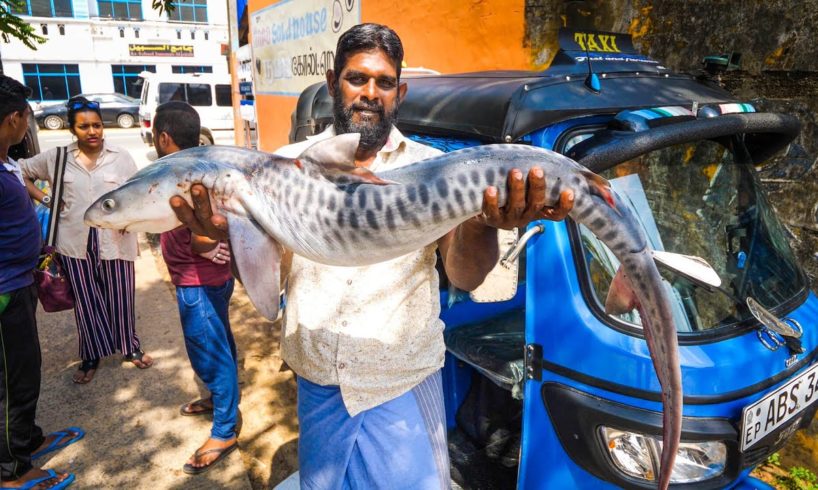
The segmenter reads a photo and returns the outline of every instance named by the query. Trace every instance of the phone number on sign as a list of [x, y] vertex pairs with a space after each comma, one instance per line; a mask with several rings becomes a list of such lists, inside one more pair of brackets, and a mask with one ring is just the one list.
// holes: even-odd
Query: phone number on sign
[[293, 56], [291, 67], [293, 76], [320, 76], [325, 75], [326, 71], [333, 68], [334, 60], [335, 56], [333, 51], [325, 51], [321, 52], [314, 52]]

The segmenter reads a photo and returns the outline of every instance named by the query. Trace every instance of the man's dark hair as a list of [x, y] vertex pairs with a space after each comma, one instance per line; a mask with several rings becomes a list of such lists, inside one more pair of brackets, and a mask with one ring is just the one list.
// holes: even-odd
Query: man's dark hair
[[360, 52], [378, 49], [386, 53], [395, 66], [398, 80], [400, 76], [404, 53], [402, 43], [396, 32], [387, 26], [373, 23], [366, 23], [354, 26], [342, 34], [337, 44], [334, 62], [334, 73], [336, 85], [339, 79], [340, 74], [347, 62], [348, 58]]
[[98, 103], [90, 101], [86, 98], [81, 96], [76, 96], [71, 98], [66, 102], [67, 112], [67, 117], [69, 124], [69, 128], [73, 128], [76, 122], [76, 115], [81, 112], [85, 112], [89, 111], [94, 112], [102, 119], [101, 111], [100, 111]]
[[5, 75], [0, 75], [0, 123], [10, 114], [17, 112], [23, 112], [28, 105], [27, 98], [31, 93], [31, 89], [12, 78]]
[[170, 101], [159, 105], [156, 109], [153, 123], [157, 136], [162, 132], [166, 132], [181, 150], [198, 146], [201, 126], [199, 114], [191, 105], [183, 101]]

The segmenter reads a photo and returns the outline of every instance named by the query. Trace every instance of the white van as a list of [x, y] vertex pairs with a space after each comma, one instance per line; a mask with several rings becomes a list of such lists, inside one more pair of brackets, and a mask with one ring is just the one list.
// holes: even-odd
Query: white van
[[231, 83], [229, 75], [217, 75], [204, 73], [184, 74], [157, 74], [143, 71], [139, 76], [143, 79], [143, 83], [139, 110], [140, 130], [143, 141], [153, 146], [151, 127], [153, 115], [158, 105], [171, 100], [181, 100], [187, 102], [196, 109], [200, 116], [202, 129], [200, 140], [200, 144], [214, 144], [213, 130], [234, 130]]

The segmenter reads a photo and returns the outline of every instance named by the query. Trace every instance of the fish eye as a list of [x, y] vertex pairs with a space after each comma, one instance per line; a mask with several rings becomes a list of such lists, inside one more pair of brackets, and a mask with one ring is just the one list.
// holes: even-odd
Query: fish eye
[[112, 199], [105, 199], [101, 204], [102, 209], [106, 211], [110, 211], [114, 210], [116, 206], [116, 202]]

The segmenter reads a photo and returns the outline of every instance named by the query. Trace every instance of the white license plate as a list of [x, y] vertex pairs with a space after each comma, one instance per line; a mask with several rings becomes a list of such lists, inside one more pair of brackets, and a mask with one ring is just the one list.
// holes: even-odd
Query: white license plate
[[744, 451], [751, 447], [766, 436], [787, 423], [810, 405], [818, 400], [818, 363], [793, 380], [754, 403], [744, 408], [740, 435], [741, 439], [741, 450]]

